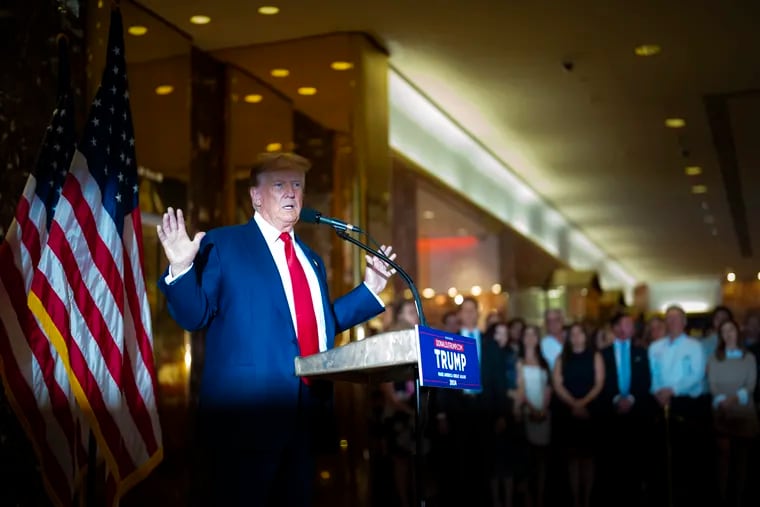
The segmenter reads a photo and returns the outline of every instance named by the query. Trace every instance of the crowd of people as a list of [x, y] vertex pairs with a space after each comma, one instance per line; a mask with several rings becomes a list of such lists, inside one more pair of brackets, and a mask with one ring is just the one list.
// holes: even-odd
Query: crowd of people
[[[760, 474], [760, 426], [758, 422], [757, 356], [760, 352], [760, 316], [751, 313], [740, 327], [727, 307], [716, 307], [709, 328], [700, 333], [689, 330], [686, 312], [676, 305], [645, 322], [621, 311], [600, 329], [566, 321], [560, 309], [546, 311], [543, 330], [518, 318], [505, 321], [495, 314], [487, 317], [485, 330], [481, 332], [478, 301], [467, 297], [455, 312], [446, 313], [442, 325], [447, 331], [476, 339], [480, 353], [482, 389], [475, 391], [439, 389], [428, 392], [424, 445], [427, 505], [522, 506], [628, 506], [760, 505], [760, 490], [749, 474]], [[402, 382], [381, 385], [373, 426], [377, 455], [388, 459], [375, 460], [373, 496], [377, 505], [411, 505], [413, 500], [412, 462], [415, 452], [413, 426], [413, 386]], [[394, 309], [394, 329], [414, 326], [418, 322], [413, 302], [401, 301]]]

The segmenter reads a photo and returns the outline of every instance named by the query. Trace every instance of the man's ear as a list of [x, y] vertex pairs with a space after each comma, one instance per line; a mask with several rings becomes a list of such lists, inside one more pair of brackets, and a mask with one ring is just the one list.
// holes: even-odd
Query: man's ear
[[258, 188], [253, 186], [249, 188], [249, 193], [253, 207], [255, 208], [261, 205], [261, 199], [260, 192]]

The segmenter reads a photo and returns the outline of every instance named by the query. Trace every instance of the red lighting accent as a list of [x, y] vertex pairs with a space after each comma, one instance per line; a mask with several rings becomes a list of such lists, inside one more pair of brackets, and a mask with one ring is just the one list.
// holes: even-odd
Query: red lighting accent
[[418, 251], [451, 250], [471, 248], [478, 244], [478, 239], [474, 236], [456, 236], [452, 237], [421, 238], [417, 240], [417, 245]]

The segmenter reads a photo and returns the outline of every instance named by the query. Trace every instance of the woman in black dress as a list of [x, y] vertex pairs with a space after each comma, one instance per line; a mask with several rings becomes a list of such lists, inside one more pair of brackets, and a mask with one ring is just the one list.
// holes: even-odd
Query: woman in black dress
[[557, 429], [567, 452], [569, 477], [574, 507], [589, 507], [594, 474], [593, 455], [594, 422], [593, 417], [593, 404], [603, 388], [605, 373], [603, 359], [590, 343], [582, 325], [576, 323], [570, 326], [562, 353], [555, 365], [553, 373], [553, 385], [558, 399], [557, 408]]

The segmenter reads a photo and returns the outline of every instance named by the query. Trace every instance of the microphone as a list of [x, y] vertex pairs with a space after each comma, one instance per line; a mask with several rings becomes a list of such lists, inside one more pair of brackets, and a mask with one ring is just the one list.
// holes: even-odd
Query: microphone
[[339, 231], [345, 231], [363, 233], [364, 231], [358, 227], [335, 218], [326, 217], [321, 214], [321, 212], [311, 208], [303, 208], [300, 213], [300, 221], [308, 223], [319, 224], [325, 224], [330, 226]]

